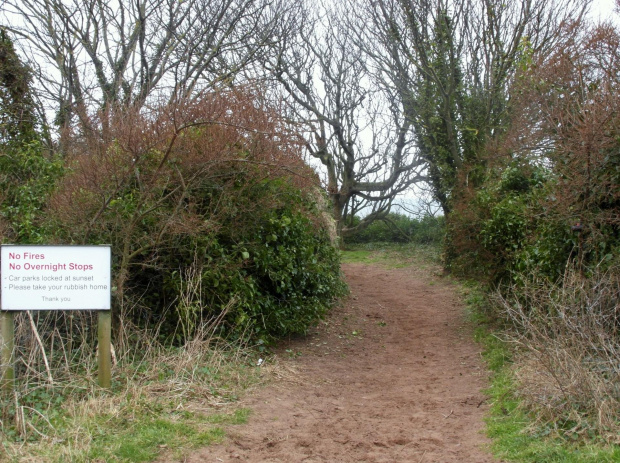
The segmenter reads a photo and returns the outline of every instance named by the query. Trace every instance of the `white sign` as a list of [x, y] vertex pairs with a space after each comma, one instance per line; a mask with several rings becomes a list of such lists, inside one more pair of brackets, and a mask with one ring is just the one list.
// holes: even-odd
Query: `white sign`
[[0, 279], [1, 283], [0, 310], [111, 310], [111, 246], [45, 246], [1, 245], [0, 250]]

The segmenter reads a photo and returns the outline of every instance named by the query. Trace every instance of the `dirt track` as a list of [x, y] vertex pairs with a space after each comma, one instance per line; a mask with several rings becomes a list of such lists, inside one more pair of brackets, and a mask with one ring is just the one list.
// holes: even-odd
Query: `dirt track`
[[391, 270], [377, 265], [347, 264], [343, 266], [352, 294], [310, 337], [288, 343], [279, 354], [284, 367], [294, 369], [295, 374], [258, 391], [246, 401], [253, 411], [248, 424], [228, 429], [229, 437], [224, 444], [203, 449], [187, 457], [188, 462], [421, 462], [466, 463], [495, 461], [484, 447], [488, 443], [482, 432], [485, 401], [481, 391], [486, 385], [486, 375], [479, 353], [463, 321], [462, 308], [453, 286], [442, 279], [427, 276], [411, 267]]

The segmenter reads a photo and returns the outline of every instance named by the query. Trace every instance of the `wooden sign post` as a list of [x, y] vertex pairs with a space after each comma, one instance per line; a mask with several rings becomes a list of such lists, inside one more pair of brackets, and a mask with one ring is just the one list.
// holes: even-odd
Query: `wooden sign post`
[[29, 310], [100, 310], [98, 322], [98, 337], [99, 345], [98, 374], [100, 387], [110, 388], [111, 382], [111, 250], [109, 245], [97, 246], [0, 245], [0, 322], [1, 375], [3, 387], [12, 388], [15, 376], [14, 369], [14, 312]]
[[98, 381], [101, 388], [111, 388], [111, 314], [109, 310], [99, 312], [98, 319]]
[[12, 391], [14, 387], [14, 377], [15, 379], [14, 368], [13, 352], [14, 350], [14, 316], [13, 312], [4, 311], [0, 311], [0, 387], [4, 390]]

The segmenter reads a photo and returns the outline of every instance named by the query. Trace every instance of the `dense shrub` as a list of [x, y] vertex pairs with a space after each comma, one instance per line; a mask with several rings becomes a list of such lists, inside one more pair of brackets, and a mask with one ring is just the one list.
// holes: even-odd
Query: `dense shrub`
[[25, 143], [12, 143], [1, 148], [0, 163], [0, 241], [26, 244], [44, 244], [47, 238], [46, 232], [43, 228], [43, 212], [56, 183], [63, 175], [64, 167], [62, 161], [56, 157], [45, 153], [40, 141], [35, 140]]
[[329, 303], [335, 295], [341, 295], [344, 289], [338, 275], [339, 258], [335, 248], [331, 246], [325, 231], [316, 232], [313, 225], [306, 216], [298, 212], [288, 211], [278, 211], [262, 224], [248, 246], [250, 262], [246, 271], [256, 283], [257, 290], [264, 296], [246, 300], [243, 309], [250, 318], [259, 321], [254, 330], [273, 335], [285, 335], [291, 333], [303, 333], [312, 323], [325, 314]]
[[372, 223], [367, 227], [346, 237], [346, 243], [356, 244], [360, 243], [383, 242], [403, 243], [434, 244], [438, 244], [442, 241], [444, 233], [444, 217], [426, 216], [419, 219], [396, 213], [391, 213], [383, 220], [378, 220]]
[[151, 108], [150, 112], [115, 111], [103, 112], [91, 123], [101, 129], [89, 134], [64, 134], [63, 145], [66, 150], [63, 161], [47, 159], [35, 143], [23, 147], [15, 156], [0, 158], [0, 170], [16, 174], [0, 178], [2, 182], [13, 182], [15, 187], [6, 195], [2, 211], [9, 226], [5, 241], [42, 243], [111, 244], [113, 259], [113, 312], [117, 325], [131, 323], [141, 326], [158, 326], [161, 337], [184, 343], [207, 320], [218, 319], [220, 333], [265, 339], [303, 332], [325, 313], [331, 302], [345, 290], [340, 277], [338, 255], [328, 237], [316, 175], [304, 163], [294, 137], [288, 134], [277, 110], [262, 104], [259, 93], [245, 89], [207, 94], [193, 100]]
[[483, 188], [468, 198], [466, 203], [460, 203], [449, 219], [449, 237], [447, 250], [452, 254], [448, 264], [453, 271], [484, 278], [490, 282], [505, 281], [533, 271], [555, 280], [562, 274], [569, 258], [578, 253], [578, 236], [572, 233], [570, 220], [551, 214], [548, 202], [557, 186], [557, 181], [548, 169], [525, 162], [511, 161], [505, 168], [496, 167], [490, 171]]
[[[473, 269], [492, 281], [502, 280], [535, 270], [554, 280], [560, 277], [569, 261], [576, 258], [586, 268], [595, 268], [601, 263], [611, 265], [620, 248], [620, 173], [620, 135], [618, 86], [620, 37], [612, 26], [602, 26], [589, 31], [568, 28], [565, 43], [554, 52], [524, 66], [514, 83], [511, 126], [498, 144], [487, 146], [487, 175], [481, 186], [475, 190], [463, 179], [448, 226], [447, 254], [451, 269], [467, 272]], [[571, 231], [579, 223], [580, 235]]]
[[[311, 220], [318, 211], [310, 198], [305, 198], [301, 191], [283, 180], [273, 180], [253, 185], [253, 189], [259, 190], [263, 199], [273, 200], [276, 193], [279, 199], [270, 207], [263, 206], [250, 213], [248, 209], [255, 193], [247, 192], [233, 200], [229, 197], [225, 209], [218, 218], [219, 222], [217, 231], [193, 236], [180, 236], [176, 246], [157, 249], [157, 268], [153, 266], [153, 254], [147, 253], [138, 259], [134, 267], [145, 266], [145, 271], [131, 273], [127, 280], [127, 300], [133, 300], [142, 295], [140, 304], [147, 308], [132, 314], [151, 322], [166, 317], [162, 332], [185, 338], [206, 319], [221, 318], [220, 333], [237, 336], [251, 335], [252, 338], [267, 341], [274, 338], [304, 332], [326, 313], [332, 301], [346, 290], [339, 273], [339, 255], [331, 243], [324, 226]], [[232, 217], [242, 208], [244, 217]], [[175, 331], [180, 321], [184, 331]], [[200, 288], [188, 292], [188, 288]]]

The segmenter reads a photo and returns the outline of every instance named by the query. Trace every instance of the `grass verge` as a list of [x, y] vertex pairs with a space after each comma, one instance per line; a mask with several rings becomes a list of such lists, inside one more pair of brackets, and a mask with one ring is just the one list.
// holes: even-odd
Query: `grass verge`
[[237, 399], [244, 391], [264, 380], [275, 365], [256, 366], [256, 351], [223, 342], [207, 333], [177, 348], [166, 348], [154, 343], [145, 351], [120, 359], [113, 371], [112, 390], [102, 390], [89, 381], [89, 375], [78, 375], [72, 380], [59, 374], [53, 382], [36, 386], [19, 381], [13, 393], [1, 395], [2, 415], [0, 421], [0, 461], [15, 462], [149, 462], [164, 453], [178, 460], [192, 449], [220, 441], [225, 435], [227, 427], [246, 423], [250, 411], [237, 405]]
[[349, 263], [380, 264], [392, 268], [400, 268], [412, 266], [431, 271], [438, 271], [440, 260], [440, 247], [436, 245], [406, 244], [392, 243], [368, 243], [364, 244], [347, 245], [345, 249], [341, 251], [342, 263]]
[[471, 320], [475, 328], [475, 339], [483, 345], [484, 349], [483, 355], [492, 374], [491, 384], [487, 392], [491, 404], [490, 413], [487, 419], [487, 433], [493, 439], [492, 450], [495, 456], [505, 461], [515, 462], [548, 463], [595, 463], [620, 462], [620, 446], [600, 444], [595, 441], [585, 441], [577, 436], [574, 440], [557, 434], [549, 423], [538, 423], [524, 408], [518, 394], [518, 387], [514, 373], [518, 366], [513, 363], [514, 356], [510, 345], [495, 334], [503, 330], [494, 316], [484, 292], [475, 284], [465, 284], [463, 290]]

